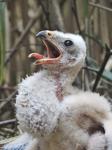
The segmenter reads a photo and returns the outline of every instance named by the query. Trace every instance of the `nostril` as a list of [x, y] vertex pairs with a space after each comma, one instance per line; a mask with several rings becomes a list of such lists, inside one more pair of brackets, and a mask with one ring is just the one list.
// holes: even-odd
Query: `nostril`
[[52, 35], [49, 31], [48, 34], [48, 36], [51, 36]]

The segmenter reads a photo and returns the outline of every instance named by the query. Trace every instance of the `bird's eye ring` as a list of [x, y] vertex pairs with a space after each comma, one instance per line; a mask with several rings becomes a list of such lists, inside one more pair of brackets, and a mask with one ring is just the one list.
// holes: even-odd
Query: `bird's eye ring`
[[65, 46], [69, 46], [73, 45], [73, 42], [71, 40], [68, 40], [64, 41], [64, 43]]

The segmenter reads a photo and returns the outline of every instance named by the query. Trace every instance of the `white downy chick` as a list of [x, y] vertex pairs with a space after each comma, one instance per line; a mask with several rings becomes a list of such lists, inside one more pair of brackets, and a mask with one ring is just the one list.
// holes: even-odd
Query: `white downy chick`
[[[47, 50], [47, 56], [42, 55], [37, 53], [33, 53], [28, 56], [30, 57], [34, 57], [36, 60], [35, 64], [43, 65], [43, 70], [30, 76], [25, 79], [19, 84], [18, 93], [16, 101], [16, 115], [19, 122], [20, 128], [32, 139], [28, 143], [26, 147], [20, 150], [34, 150], [38, 149], [43, 150], [85, 150], [83, 149], [92, 150], [102, 150], [106, 147], [105, 143], [107, 136], [109, 135], [105, 136], [106, 131], [105, 128], [105, 120], [110, 122], [111, 118], [110, 106], [106, 100], [98, 95], [90, 92], [84, 93], [83, 92], [76, 95], [74, 95], [74, 89], [71, 82], [73, 82], [84, 63], [85, 58], [86, 54], [86, 46], [84, 41], [80, 35], [77, 35], [68, 33], [64, 33], [57, 31], [50, 31], [49, 30], [38, 32], [37, 37], [41, 38]], [[19, 147], [15, 149], [13, 143], [12, 149], [8, 149], [8, 145], [4, 146], [4, 150], [19, 150]], [[95, 138], [101, 139], [94, 145]]]

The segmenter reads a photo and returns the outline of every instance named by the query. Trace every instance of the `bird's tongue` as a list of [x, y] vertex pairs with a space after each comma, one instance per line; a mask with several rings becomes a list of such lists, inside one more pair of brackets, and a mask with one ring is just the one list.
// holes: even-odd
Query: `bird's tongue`
[[46, 57], [38, 53], [31, 53], [31, 55], [30, 53], [28, 57], [30, 58], [33, 57], [37, 59], [41, 59]]
[[48, 64], [55, 63], [54, 59], [53, 61], [52, 58], [42, 55], [38, 53], [31, 53], [31, 55], [30, 53], [28, 57], [31, 58], [35, 58], [37, 60], [33, 63], [37, 65], [40, 64]]

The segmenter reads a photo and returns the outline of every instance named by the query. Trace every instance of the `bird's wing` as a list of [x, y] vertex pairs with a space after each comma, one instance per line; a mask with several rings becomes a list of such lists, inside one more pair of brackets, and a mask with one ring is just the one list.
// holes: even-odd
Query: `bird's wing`
[[[110, 105], [107, 100], [103, 97], [97, 94], [89, 92], [85, 92], [76, 95], [68, 96], [65, 99], [64, 104], [65, 108], [63, 112], [62, 119], [64, 123], [63, 128], [66, 127], [64, 131], [68, 133], [70, 132], [74, 138], [75, 140], [77, 137], [77, 141], [81, 142], [83, 145], [84, 141], [87, 145], [89, 139], [90, 139], [89, 144], [90, 150], [99, 150], [101, 146], [102, 147], [108, 146], [111, 148], [108, 150], [112, 149], [112, 144], [107, 144], [110, 143], [112, 143], [112, 115], [110, 107]], [[99, 144], [96, 145], [91, 143], [95, 143], [95, 140], [99, 141]], [[70, 126], [72, 126], [71, 130], [70, 131]], [[107, 143], [106, 142], [107, 140], [109, 142]], [[69, 124], [69, 128], [67, 128], [68, 126]], [[95, 146], [96, 148], [92, 148]], [[67, 124], [66, 126], [64, 125]], [[71, 131], [72, 129], [72, 133]], [[74, 131], [75, 129], [75, 133]]]

